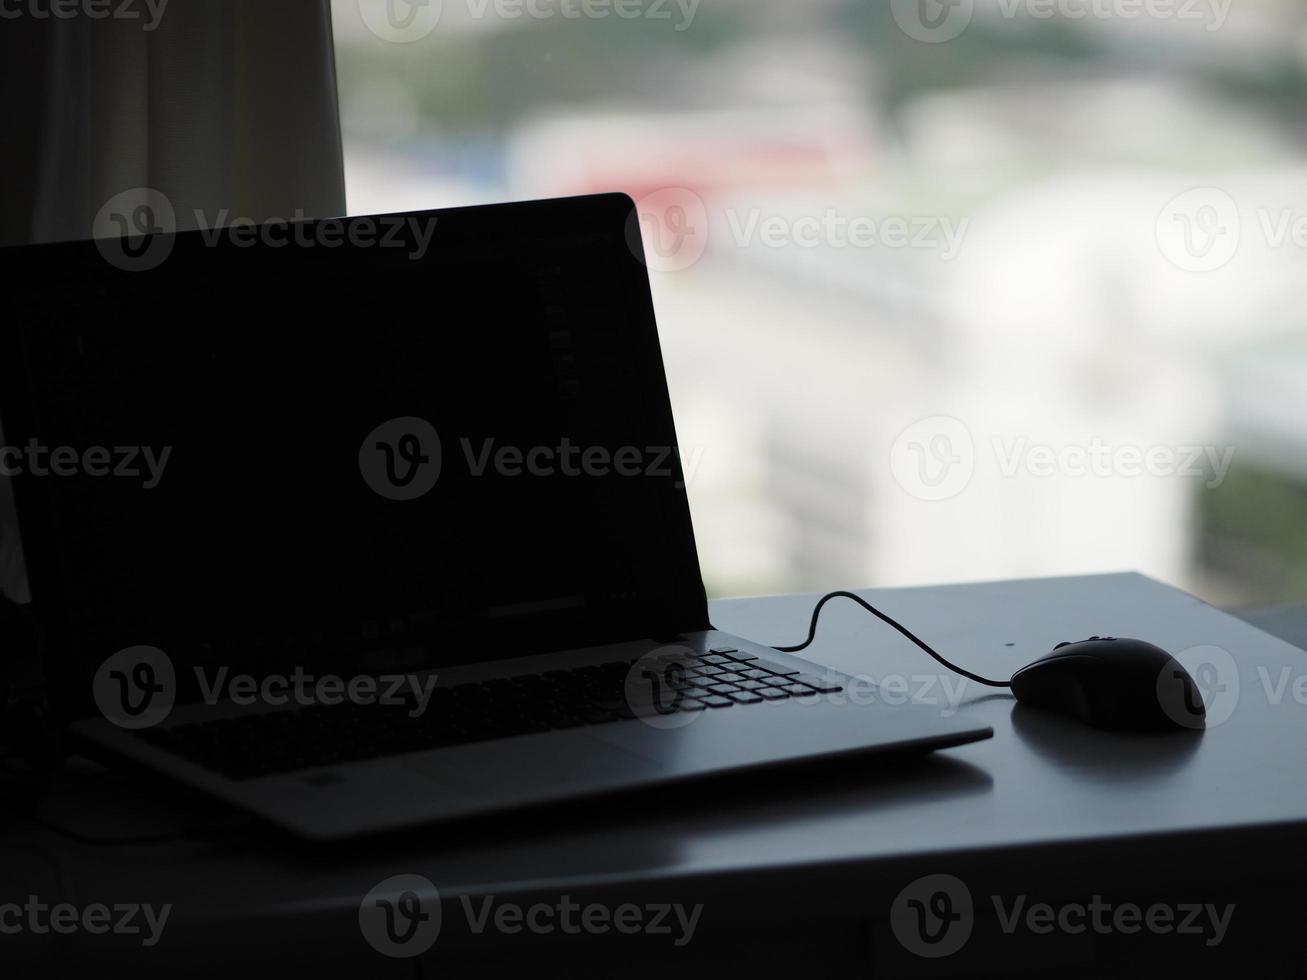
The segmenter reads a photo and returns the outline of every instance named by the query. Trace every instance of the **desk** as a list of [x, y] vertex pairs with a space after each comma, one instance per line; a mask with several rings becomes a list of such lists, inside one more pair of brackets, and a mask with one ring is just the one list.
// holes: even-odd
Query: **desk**
[[[862, 975], [967, 975], [982, 970], [1078, 975], [1176, 961], [1223, 968], [1247, 967], [1249, 952], [1295, 964], [1307, 789], [1303, 773], [1307, 705], [1295, 698], [1294, 679], [1307, 672], [1307, 653], [1184, 594], [1134, 574], [863, 593], [960, 663], [990, 675], [1008, 673], [1065, 641], [1098, 634], [1141, 637], [1173, 651], [1212, 646], [1230, 652], [1234, 674], [1214, 678], [1238, 694], [1205, 733], [1136, 737], [1104, 733], [1014, 705], [1007, 696], [971, 686], [957, 708], [994, 727], [995, 738], [907, 764], [848, 763], [756, 780], [739, 779], [342, 846], [310, 847], [215, 811], [209, 802], [160, 795], [151, 779], [120, 776], [66, 781], [38, 813], [45, 819], [111, 833], [140, 833], [202, 825], [209, 836], [196, 840], [105, 847], [78, 844], [8, 815], [0, 819], [3, 892], [76, 902], [173, 904], [162, 941], [144, 950], [135, 936], [0, 937], [24, 966], [92, 964], [99, 975], [222, 975], [314, 969], [320, 975], [451, 976], [488, 962], [576, 975], [655, 976], [757, 968], [856, 970]], [[667, 935], [477, 934], [464, 905], [559, 903], [563, 895], [572, 903], [703, 906], [693, 940], [678, 948]], [[1114, 903], [1236, 906], [1221, 944], [1174, 935], [1003, 932], [1000, 911], [1022, 898], [1059, 910], [1100, 896]], [[943, 697], [933, 662], [852, 604], [830, 604], [809, 657], [852, 674], [901, 679], [920, 697]], [[357, 923], [359, 899], [381, 880], [399, 873], [420, 873], [438, 885], [444, 924], [422, 974], [412, 961], [382, 959], [362, 941]], [[971, 939], [953, 956], [930, 960], [908, 953], [890, 928], [890, 908], [910, 881], [943, 872], [965, 883], [977, 909]], [[805, 631], [813, 596], [717, 601], [711, 609], [716, 627], [765, 642], [794, 643]]]

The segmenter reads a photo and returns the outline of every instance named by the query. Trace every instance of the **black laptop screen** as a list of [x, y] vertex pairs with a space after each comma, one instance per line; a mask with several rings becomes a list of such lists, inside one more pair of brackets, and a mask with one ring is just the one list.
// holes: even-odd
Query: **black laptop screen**
[[6, 378], [5, 428], [36, 606], [56, 638], [55, 656], [90, 667], [118, 649], [140, 644], [161, 646], [178, 662], [213, 658], [257, 671], [324, 658], [359, 658], [378, 666], [457, 663], [674, 633], [706, 626], [704, 600], [645, 272], [627, 241], [625, 199], [607, 198], [430, 213], [387, 247], [241, 246], [184, 234], [160, 267], [139, 273], [116, 270], [89, 244], [9, 252], [19, 298], [5, 347], [22, 369]]

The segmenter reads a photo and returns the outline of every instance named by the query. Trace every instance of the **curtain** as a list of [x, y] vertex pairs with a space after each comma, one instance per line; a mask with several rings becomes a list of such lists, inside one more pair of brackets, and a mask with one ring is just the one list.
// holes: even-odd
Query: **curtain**
[[0, 176], [13, 178], [4, 203], [3, 240], [9, 243], [90, 237], [97, 213], [115, 196], [148, 189], [170, 201], [180, 231], [229, 220], [334, 216], [346, 211], [329, 0], [139, 0], [130, 6], [137, 18], [16, 19], [0, 25], [0, 49], [7, 99], [21, 104], [7, 108], [6, 162], [0, 164]]

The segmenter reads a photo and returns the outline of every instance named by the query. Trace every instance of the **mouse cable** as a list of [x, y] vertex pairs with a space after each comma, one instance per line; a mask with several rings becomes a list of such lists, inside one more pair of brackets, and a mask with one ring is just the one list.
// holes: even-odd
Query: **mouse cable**
[[877, 609], [858, 595], [845, 591], [836, 591], [823, 596], [817, 603], [813, 611], [807, 637], [802, 643], [794, 646], [777, 646], [771, 647], [779, 652], [790, 653], [797, 653], [809, 647], [815, 638], [819, 616], [826, 603], [835, 598], [845, 598], [853, 601], [888, 625], [892, 627], [943, 666], [952, 671], [985, 686], [1000, 688], [1009, 688], [1012, 682], [988, 679], [954, 665], [947, 660], [905, 627]]

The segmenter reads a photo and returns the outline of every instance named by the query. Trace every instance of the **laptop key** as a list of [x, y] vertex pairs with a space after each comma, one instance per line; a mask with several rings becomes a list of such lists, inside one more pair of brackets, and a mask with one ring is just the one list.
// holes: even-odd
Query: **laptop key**
[[777, 701], [787, 699], [791, 696], [786, 691], [780, 688], [774, 687], [763, 686], [754, 691], [761, 699], [768, 701]]
[[766, 660], [758, 660], [752, 665], [757, 668], [764, 670], [773, 675], [786, 676], [796, 675], [800, 673], [800, 669], [782, 666]]
[[756, 693], [748, 691], [737, 691], [728, 695], [731, 699], [737, 703], [744, 704], [754, 704], [762, 702], [763, 698]]
[[803, 684], [821, 693], [831, 693], [843, 690], [843, 685], [806, 674], [797, 674], [788, 679], [795, 683]]
[[721, 708], [731, 706], [736, 703], [729, 698], [717, 695], [710, 695], [702, 699], [704, 704], [710, 708]]
[[710, 653], [728, 656], [735, 661], [752, 661], [758, 659], [756, 655], [741, 651], [736, 648], [730, 647], [713, 647]]
[[794, 684], [783, 688], [779, 688], [792, 696], [799, 697], [818, 693], [808, 686], [799, 684]]

